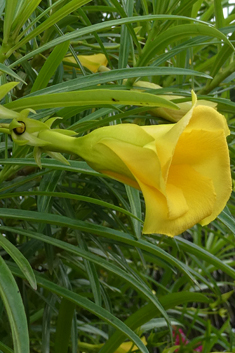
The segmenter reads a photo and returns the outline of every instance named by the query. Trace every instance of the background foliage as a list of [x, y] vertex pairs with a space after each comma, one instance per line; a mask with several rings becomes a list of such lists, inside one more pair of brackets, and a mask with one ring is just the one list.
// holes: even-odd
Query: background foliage
[[[174, 239], [158, 235], [141, 236], [144, 207], [143, 197], [138, 191], [94, 172], [83, 161], [67, 155], [69, 166], [43, 156], [41, 171], [35, 164], [30, 146], [18, 147], [3, 133], [0, 144], [1, 161], [0, 186], [1, 219], [0, 252], [0, 351], [5, 353], [50, 352], [62, 353], [71, 352], [127, 352], [133, 347], [124, 345], [117, 349], [126, 339], [133, 340], [141, 352], [173, 352], [177, 349], [170, 327], [181, 327], [189, 341], [187, 345], [180, 343], [180, 352], [191, 352], [199, 346], [203, 352], [235, 351], [234, 282], [235, 277], [234, 262], [234, 194], [221, 215], [207, 227], [196, 226]], [[228, 141], [231, 154], [232, 175], [234, 175], [234, 68], [235, 8], [226, 0], [93, 0], [10, 0], [0, 0], [0, 28], [2, 41], [0, 52], [1, 85], [13, 81], [21, 82], [3, 98], [1, 104], [7, 104], [14, 110], [23, 104], [22, 98], [29, 97], [28, 107], [38, 110], [35, 118], [43, 121], [49, 117], [61, 116], [52, 126], [75, 130], [80, 136], [100, 126], [130, 122], [146, 125], [169, 122], [161, 117], [152, 116], [147, 106], [113, 104], [104, 97], [97, 105], [95, 90], [104, 89], [119, 91], [130, 90], [136, 78], [161, 85], [159, 90], [148, 89], [150, 93], [182, 96], [175, 103], [190, 101], [190, 92], [193, 88], [200, 98], [218, 103], [218, 110], [226, 116], [232, 133]], [[102, 66], [96, 74], [83, 66], [76, 55], [90, 55], [102, 52], [107, 57], [109, 71]], [[77, 90], [86, 92], [88, 101], [67, 105], [47, 94], [69, 92], [72, 98]], [[72, 55], [75, 63], [64, 63], [66, 55]], [[147, 347], [140, 339], [144, 333], [147, 340]], [[47, 106], [39, 106], [46, 95]]]

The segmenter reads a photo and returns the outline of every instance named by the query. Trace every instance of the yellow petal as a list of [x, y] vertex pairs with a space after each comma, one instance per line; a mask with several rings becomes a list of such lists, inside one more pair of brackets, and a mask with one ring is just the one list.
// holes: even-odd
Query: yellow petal
[[[120, 181], [132, 186], [137, 185], [135, 177], [133, 175], [126, 166], [122, 159], [106, 145], [105, 141], [96, 144], [94, 148], [91, 148], [90, 152], [92, 153], [91, 156], [87, 156], [86, 160], [89, 165], [94, 169], [100, 172], [108, 175]], [[89, 154], [89, 149], [88, 152]]]
[[95, 144], [103, 141], [103, 139], [110, 138], [120, 141], [128, 143], [134, 145], [142, 147], [155, 139], [140, 126], [133, 124], [118, 124], [120, 125], [109, 126], [100, 128], [92, 132], [88, 135], [82, 138], [78, 138], [81, 144], [82, 139], [89, 139], [91, 145], [95, 146]]
[[211, 131], [221, 129], [225, 130], [224, 131], [226, 136], [230, 134], [230, 132], [228, 128], [227, 122], [224, 116], [219, 113], [214, 109], [208, 106], [204, 106], [200, 105], [193, 110], [192, 117], [186, 129], [186, 131], [190, 131], [194, 129], [196, 130], [204, 128], [202, 129], [204, 130]]
[[167, 198], [172, 200], [172, 205], [177, 206], [177, 202], [182, 211], [186, 201], [188, 207], [187, 211], [177, 218], [171, 219], [169, 217], [169, 209], [167, 203], [167, 199], [162, 194], [139, 181], [139, 183], [144, 195], [146, 206], [146, 215], [143, 233], [156, 233], [165, 234], [169, 236], [175, 236], [190, 228], [197, 223], [208, 216], [212, 213], [214, 204], [216, 197], [214, 190], [212, 181], [198, 173], [191, 167], [187, 165], [177, 165], [170, 168], [168, 180], [170, 184], [181, 190], [185, 200], [178, 198], [178, 194], [170, 190], [168, 191]]
[[[154, 144], [150, 143], [148, 147], [152, 149], [155, 149], [160, 161], [162, 169], [162, 174], [165, 181], [167, 181], [169, 168], [173, 157], [175, 148], [181, 135], [190, 121], [192, 117], [194, 108], [196, 104], [196, 98], [197, 97], [193, 96], [194, 100], [192, 107], [182, 119], [176, 124], [164, 125], [160, 127], [161, 133], [157, 137], [157, 133], [159, 126], [155, 126], [156, 133], [154, 134], [155, 138]], [[148, 128], [144, 130], [150, 134], [151, 134], [151, 130]]]
[[130, 177], [126, 176], [122, 174], [109, 170], [103, 169], [105, 170], [100, 170], [100, 172], [116, 180], [133, 187], [140, 190], [140, 189], [139, 185], [135, 179], [134, 181], [132, 177]]
[[140, 179], [142, 183], [145, 183], [164, 192], [165, 192], [165, 185], [162, 178], [161, 167], [160, 163], [157, 156], [154, 151], [137, 146], [132, 145], [124, 142], [113, 140], [115, 139], [106, 139], [101, 142], [108, 147], [124, 162], [126, 166], [135, 178], [138, 183]]
[[[142, 146], [148, 143], [154, 139], [144, 131], [139, 126], [130, 124], [122, 124], [118, 125], [100, 128], [85, 136], [76, 140], [74, 152], [77, 153], [85, 159], [92, 168], [110, 176], [129, 185], [139, 188], [134, 175], [127, 166], [122, 156], [124, 154], [126, 155], [130, 148], [134, 159], [137, 152], [139, 151], [137, 147], [142, 150]], [[117, 151], [118, 149], [120, 152], [120, 157]], [[135, 161], [133, 161], [134, 165]]]
[[232, 188], [229, 155], [228, 148], [224, 132], [224, 130], [211, 131], [197, 130], [183, 133], [180, 138], [177, 147], [176, 146], [174, 157], [172, 161], [172, 165], [177, 165], [187, 163], [191, 165], [194, 169], [202, 175], [212, 180], [216, 195], [216, 200], [211, 215], [202, 220], [203, 225], [207, 224], [214, 219], [224, 208], [230, 196]]
[[189, 209], [189, 207], [183, 193], [182, 189], [179, 188], [172, 184], [168, 183], [166, 189], [166, 199], [168, 211], [168, 219], [175, 219], [184, 215]]

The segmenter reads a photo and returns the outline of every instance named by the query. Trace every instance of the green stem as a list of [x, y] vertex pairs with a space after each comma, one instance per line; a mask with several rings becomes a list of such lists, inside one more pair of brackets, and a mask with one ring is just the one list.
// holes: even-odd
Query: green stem
[[83, 351], [88, 352], [97, 352], [102, 348], [103, 344], [98, 344], [94, 345], [82, 342], [79, 341], [78, 343], [78, 347], [82, 349]]
[[4, 63], [5, 61], [9, 56], [8, 54], [10, 49], [11, 49], [11, 46], [5, 43], [4, 42], [0, 48], [0, 63]]
[[214, 79], [198, 92], [198, 94], [207, 94], [213, 90], [214, 88], [219, 87], [220, 83], [229, 76], [235, 71], [235, 61], [234, 61], [230, 63], [230, 64], [222, 73], [218, 73], [214, 78]]

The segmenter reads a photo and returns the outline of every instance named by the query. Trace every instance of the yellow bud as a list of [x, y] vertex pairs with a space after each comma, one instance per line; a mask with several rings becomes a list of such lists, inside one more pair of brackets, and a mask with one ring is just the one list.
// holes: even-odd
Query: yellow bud
[[[105, 55], [101, 53], [97, 54], [91, 55], [78, 55], [78, 58], [82, 65], [90, 70], [91, 72], [96, 73], [98, 70], [100, 66], [107, 66], [108, 62], [108, 61]], [[76, 61], [73, 56], [68, 56], [63, 59], [66, 65], [66, 62], [74, 64], [77, 64]], [[71, 66], [65, 66], [68, 70], [68, 68], [71, 69]]]

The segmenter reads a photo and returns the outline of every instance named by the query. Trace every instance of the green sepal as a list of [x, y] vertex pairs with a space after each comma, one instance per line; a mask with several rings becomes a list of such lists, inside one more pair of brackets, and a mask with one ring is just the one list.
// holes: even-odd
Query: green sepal
[[25, 117], [26, 116], [21, 116], [19, 120], [24, 122], [26, 126], [26, 131], [31, 134], [37, 132], [39, 132], [43, 130], [47, 130], [49, 129], [46, 124], [38, 120], [33, 119]]
[[15, 119], [13, 119], [11, 123], [9, 125], [9, 130], [12, 130], [19, 127], [19, 129], [22, 125], [22, 123], [20, 123]]
[[42, 151], [41, 148], [37, 147], [35, 147], [33, 151], [33, 156], [34, 158], [36, 163], [40, 169], [42, 169], [41, 158]]
[[53, 117], [55, 118], [51, 118], [46, 121], [45, 120], [45, 124], [46, 124], [48, 128], [52, 128], [51, 127], [54, 121], [58, 120], [59, 118], [60, 120], [64, 118], [59, 117]]
[[25, 117], [27, 118], [30, 112], [34, 114], [36, 114], [36, 111], [30, 108], [26, 108], [28, 109], [24, 109], [20, 112], [20, 116]]
[[60, 153], [56, 152], [46, 151], [47, 155], [48, 155], [53, 158], [64, 164], [69, 165], [70, 165], [69, 161]]
[[16, 135], [13, 130], [12, 133], [12, 138], [14, 142], [21, 146], [27, 144], [30, 146], [35, 146], [39, 147], [50, 146], [51, 144], [50, 142], [42, 140], [43, 139], [38, 138], [32, 134], [31, 134], [26, 131], [21, 135]]
[[77, 134], [77, 132], [71, 130], [57, 129], [53, 129], [53, 131], [57, 132], [63, 135], [72, 136], [78, 135]]

